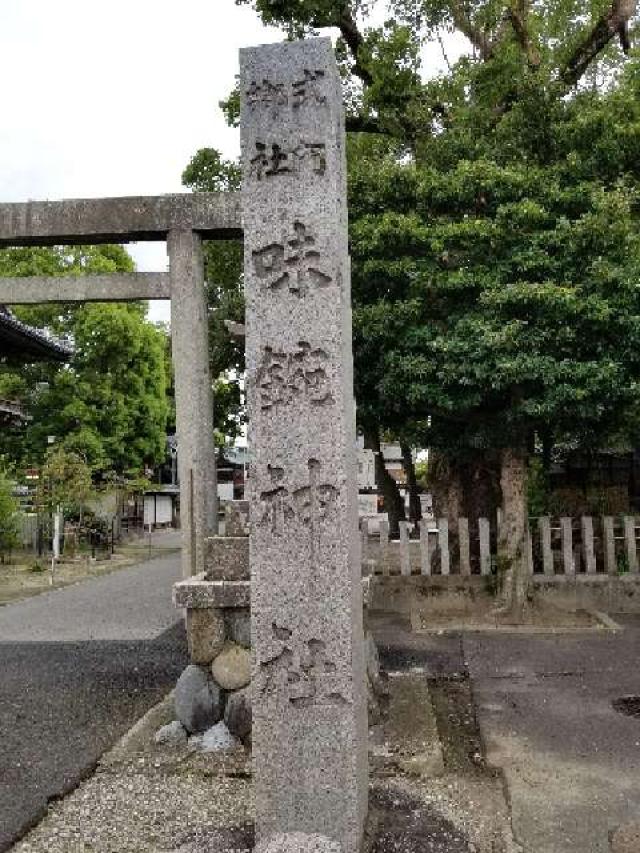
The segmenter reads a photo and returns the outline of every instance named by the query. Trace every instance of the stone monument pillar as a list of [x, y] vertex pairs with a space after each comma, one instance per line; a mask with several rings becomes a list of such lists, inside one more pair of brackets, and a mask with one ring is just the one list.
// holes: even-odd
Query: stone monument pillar
[[172, 350], [175, 374], [176, 424], [178, 451], [178, 470], [180, 481], [180, 509], [182, 540], [182, 573], [185, 578], [205, 570], [205, 538], [217, 533], [217, 490], [213, 425], [213, 404], [208, 351], [208, 327], [201, 237], [191, 229], [173, 229], [168, 233], [167, 246], [170, 261]]
[[253, 692], [253, 743], [257, 833], [260, 841], [280, 833], [299, 832], [328, 836], [349, 853], [360, 850], [367, 800], [367, 729], [364, 672], [361, 572], [357, 518], [355, 415], [353, 399], [350, 282], [347, 231], [345, 141], [341, 85], [329, 39], [318, 39], [248, 49], [241, 52], [243, 193], [250, 468], [249, 472], [251, 600], [254, 653]]

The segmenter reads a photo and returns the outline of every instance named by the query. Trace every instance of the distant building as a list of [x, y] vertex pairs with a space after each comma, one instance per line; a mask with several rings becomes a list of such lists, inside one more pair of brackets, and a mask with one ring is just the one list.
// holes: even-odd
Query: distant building
[[72, 347], [65, 342], [57, 340], [43, 330], [31, 327], [18, 320], [6, 306], [0, 304], [0, 361], [27, 363], [43, 360], [68, 361], [73, 353]]
[[[72, 349], [67, 343], [56, 340], [42, 330], [31, 327], [18, 320], [6, 306], [0, 304], [0, 363], [21, 364], [45, 360], [67, 362], [73, 353]], [[5, 426], [22, 423], [27, 419], [19, 403], [8, 400], [0, 400], [0, 426]]]

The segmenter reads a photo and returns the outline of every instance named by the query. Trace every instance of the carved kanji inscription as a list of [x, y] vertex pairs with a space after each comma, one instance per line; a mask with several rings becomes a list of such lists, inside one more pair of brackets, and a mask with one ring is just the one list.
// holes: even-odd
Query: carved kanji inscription
[[250, 161], [249, 175], [261, 180], [284, 175], [299, 175], [303, 169], [308, 169], [310, 173], [320, 176], [325, 174], [327, 165], [325, 144], [317, 142], [310, 143], [302, 140], [294, 147], [259, 141], [255, 142], [255, 154]]
[[311, 287], [323, 288], [331, 284], [332, 278], [316, 246], [315, 238], [309, 233], [306, 224], [296, 220], [293, 225], [293, 233], [289, 239], [281, 243], [275, 242], [252, 252], [253, 262], [255, 273], [268, 289], [277, 291], [284, 288], [300, 297], [304, 297]]
[[312, 458], [308, 463], [309, 475], [308, 483], [291, 486], [286, 484], [284, 468], [268, 466], [271, 485], [260, 493], [260, 508], [258, 526], [269, 528], [274, 535], [283, 535], [293, 526], [311, 526], [335, 515], [338, 490], [332, 483], [323, 482], [320, 476], [320, 463]]
[[257, 383], [261, 408], [267, 410], [286, 404], [302, 397], [315, 406], [331, 402], [332, 398], [327, 371], [328, 353], [320, 348], [313, 348], [306, 341], [300, 341], [296, 349], [292, 351], [276, 350], [270, 347], [265, 347], [261, 363], [257, 373]]
[[293, 631], [274, 622], [271, 626], [271, 636], [269, 646], [260, 660], [260, 690], [263, 695], [273, 693], [285, 698], [291, 706], [304, 708], [316, 704], [331, 704], [338, 705], [347, 704], [335, 663], [327, 652], [327, 643], [321, 639], [296, 637]]
[[246, 99], [249, 106], [252, 110], [261, 107], [273, 108], [288, 107], [295, 109], [306, 106], [326, 105], [327, 99], [322, 87], [325, 74], [323, 69], [312, 70], [305, 68], [298, 79], [291, 82], [273, 82], [267, 79], [263, 79], [259, 82], [255, 80], [251, 81], [246, 91]]

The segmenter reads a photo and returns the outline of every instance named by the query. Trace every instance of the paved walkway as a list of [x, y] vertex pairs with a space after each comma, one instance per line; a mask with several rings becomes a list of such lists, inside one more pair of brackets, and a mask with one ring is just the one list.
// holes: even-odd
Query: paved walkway
[[178, 552], [72, 586], [0, 608], [0, 851], [6, 850], [22, 831], [41, 817], [49, 799], [61, 796], [92, 770], [101, 754], [172, 687], [186, 661], [186, 646], [180, 614], [171, 605], [171, 586], [181, 576]]
[[556, 636], [516, 636], [464, 635], [463, 647], [472, 680], [479, 722], [489, 762], [504, 769], [510, 796], [514, 834], [528, 853], [609, 853], [611, 835], [621, 827], [640, 821], [640, 718], [620, 715], [611, 705], [614, 700], [625, 695], [640, 695], [640, 617], [613, 617], [626, 625], [620, 634]]
[[171, 586], [180, 576], [179, 555], [175, 553], [148, 561], [70, 586], [44, 593], [4, 607], [0, 607], [0, 642], [20, 642], [41, 641], [45, 642], [133, 640], [151, 640], [176, 623], [178, 614], [171, 602]]
[[[640, 820], [640, 718], [620, 715], [612, 706], [613, 700], [626, 695], [640, 695], [640, 617], [613, 616], [626, 627], [621, 633], [554, 635], [447, 633], [436, 635], [413, 635], [398, 617], [374, 619], [374, 631], [387, 669], [419, 667], [429, 679], [455, 679], [468, 671], [480, 731], [489, 764], [504, 770], [515, 836], [525, 853], [610, 853], [610, 838], [623, 827], [637, 826]], [[638, 845], [624, 848], [625, 853], [640, 853]]]

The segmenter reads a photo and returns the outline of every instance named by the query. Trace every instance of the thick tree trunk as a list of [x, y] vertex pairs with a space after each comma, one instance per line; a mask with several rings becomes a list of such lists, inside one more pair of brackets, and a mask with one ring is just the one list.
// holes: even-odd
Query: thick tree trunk
[[414, 523], [418, 523], [422, 515], [414, 462], [411, 449], [407, 444], [401, 442], [401, 449], [403, 460], [403, 465], [406, 475], [409, 494], [409, 520]]
[[463, 504], [463, 514], [468, 518], [471, 529], [477, 530], [478, 518], [495, 518], [500, 499], [500, 460], [492, 453], [487, 451], [479, 454], [463, 465], [462, 482], [464, 499]]
[[384, 508], [388, 515], [390, 538], [399, 538], [399, 521], [405, 520], [404, 503], [397, 484], [385, 467], [378, 431], [374, 428], [367, 428], [364, 432], [365, 446], [374, 451], [375, 465], [375, 477], [378, 490], [382, 495], [384, 500]]
[[499, 555], [498, 564], [502, 602], [497, 612], [517, 622], [523, 619], [529, 582], [525, 548], [527, 525], [526, 479], [527, 463], [526, 453], [520, 448], [509, 448], [502, 451], [501, 460], [502, 522], [499, 540]]
[[464, 491], [459, 467], [455, 460], [444, 453], [435, 450], [431, 452], [429, 464], [429, 482], [433, 498], [433, 510], [436, 518], [443, 517], [449, 519], [449, 530], [457, 528], [458, 520], [462, 512]]

